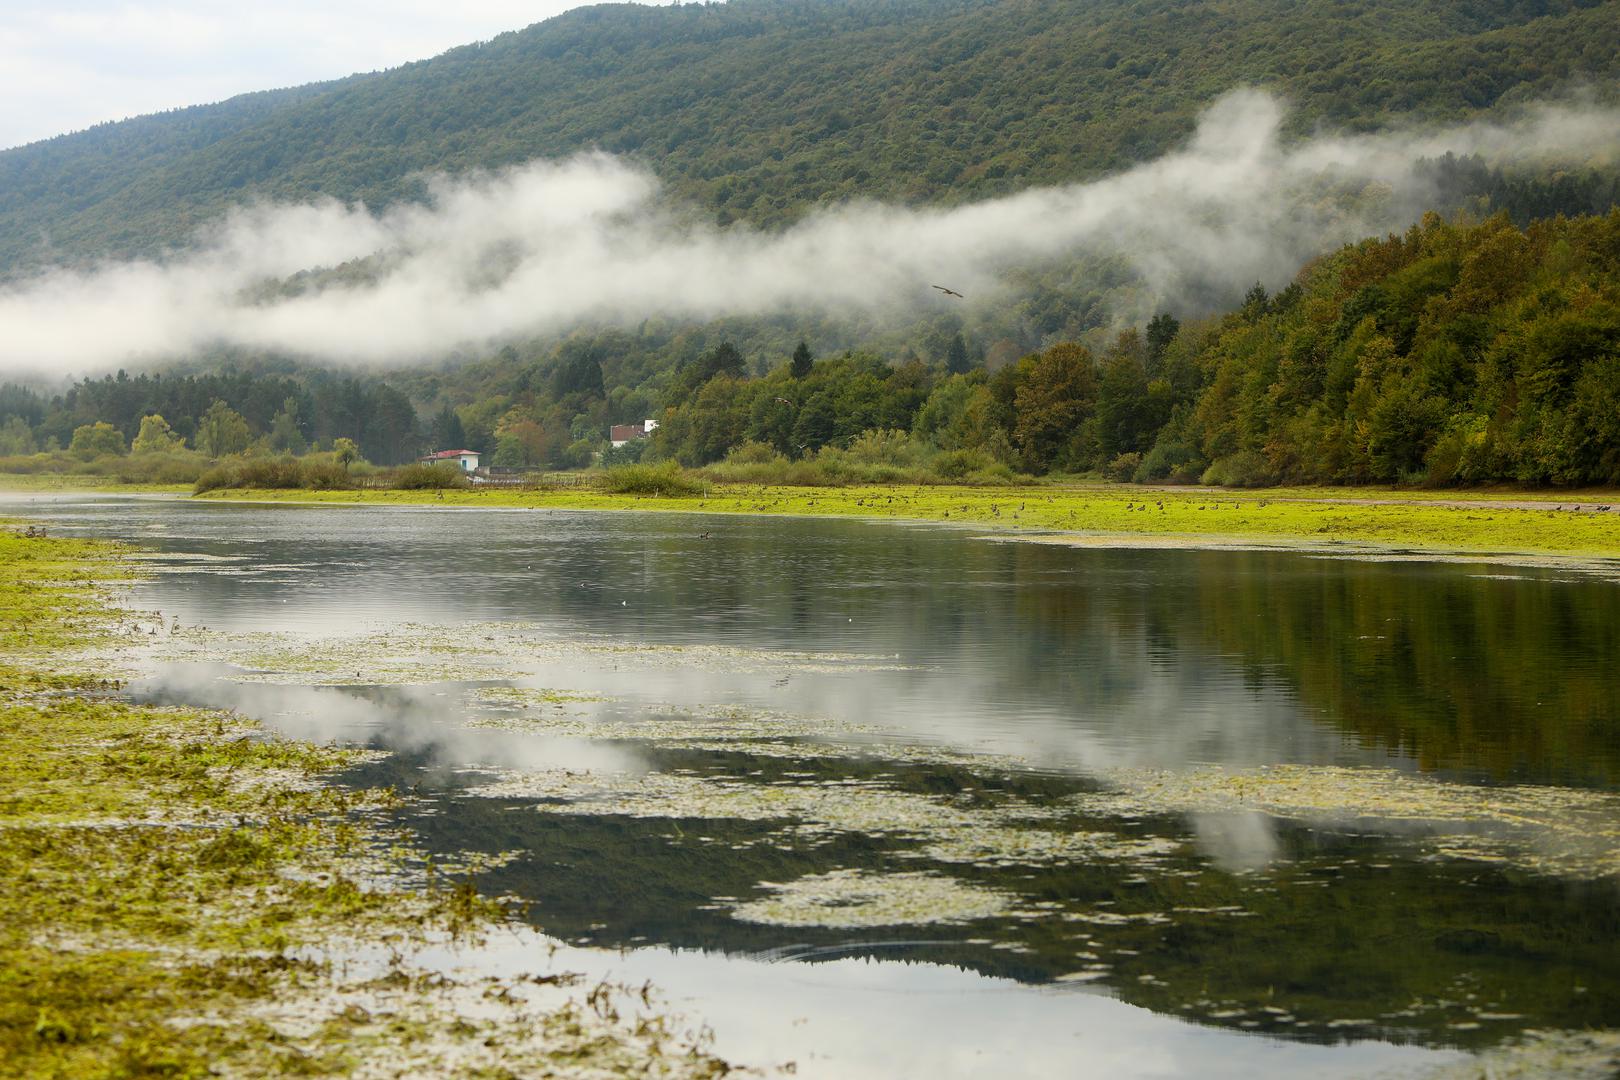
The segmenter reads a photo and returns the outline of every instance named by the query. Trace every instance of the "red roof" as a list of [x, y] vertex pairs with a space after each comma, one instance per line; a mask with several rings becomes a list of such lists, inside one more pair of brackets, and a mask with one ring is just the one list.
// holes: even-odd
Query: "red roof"
[[434, 453], [428, 456], [433, 459], [441, 459], [456, 458], [462, 456], [477, 456], [477, 452], [463, 449], [464, 450], [450, 450]]

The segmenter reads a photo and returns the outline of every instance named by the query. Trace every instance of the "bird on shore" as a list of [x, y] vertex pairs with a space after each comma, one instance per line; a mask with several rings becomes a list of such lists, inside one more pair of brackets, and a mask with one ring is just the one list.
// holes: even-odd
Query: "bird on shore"
[[930, 286], [947, 296], [962, 299], [966, 298], [961, 293], [941, 285], [935, 284]]

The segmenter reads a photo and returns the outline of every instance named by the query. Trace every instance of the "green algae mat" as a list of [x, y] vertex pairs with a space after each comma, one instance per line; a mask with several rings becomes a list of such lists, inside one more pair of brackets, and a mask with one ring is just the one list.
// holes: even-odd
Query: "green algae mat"
[[[402, 800], [394, 791], [325, 782], [367, 756], [364, 751], [278, 739], [229, 712], [131, 705], [111, 693], [153, 628], [112, 606], [110, 591], [133, 574], [123, 550], [109, 543], [48, 537], [14, 527], [0, 530], [0, 963], [0, 1076], [82, 1078], [146, 1076], [378, 1075], [711, 1075], [724, 1066], [646, 1023], [621, 1023], [605, 986], [540, 1002], [494, 979], [464, 985], [402, 962], [362, 977], [341, 975], [332, 958], [383, 942], [404, 957], [412, 941], [453, 940], [490, 931], [508, 918], [502, 907], [477, 895], [465, 875], [422, 873], [409, 836], [375, 817]], [[567, 975], [551, 974], [548, 986], [566, 986]], [[500, 1009], [480, 1006], [499, 992]]]

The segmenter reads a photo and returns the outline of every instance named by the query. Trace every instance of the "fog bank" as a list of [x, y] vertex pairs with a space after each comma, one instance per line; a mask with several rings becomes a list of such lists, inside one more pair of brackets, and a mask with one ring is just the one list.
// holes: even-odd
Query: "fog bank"
[[[1258, 91], [1240, 89], [1215, 102], [1183, 149], [1094, 182], [1040, 188], [960, 207], [915, 209], [863, 203], [819, 211], [782, 233], [698, 223], [663, 197], [655, 177], [631, 162], [600, 153], [455, 179], [434, 178], [426, 202], [379, 211], [329, 200], [308, 205], [262, 204], [235, 212], [162, 260], [108, 263], [87, 271], [52, 271], [0, 292], [0, 371], [65, 374], [183, 355], [217, 344], [271, 350], [337, 363], [408, 363], [511, 337], [563, 331], [584, 321], [635, 323], [652, 315], [689, 319], [799, 311], [914, 319], [943, 304], [996, 304], [1008, 270], [1046, 266], [1085, 252], [1121, 252], [1143, 276], [1150, 301], [1173, 306], [1178, 295], [1285, 281], [1305, 259], [1342, 242], [1404, 225], [1433, 200], [1414, 163], [1446, 153], [1477, 154], [1494, 164], [1613, 162], [1620, 148], [1620, 111], [1592, 107], [1544, 106], [1513, 122], [1281, 142], [1282, 102]], [[967, 295], [959, 302], [929, 288], [938, 282]], [[348, 265], [336, 273], [311, 274], [289, 289], [287, 278]]]

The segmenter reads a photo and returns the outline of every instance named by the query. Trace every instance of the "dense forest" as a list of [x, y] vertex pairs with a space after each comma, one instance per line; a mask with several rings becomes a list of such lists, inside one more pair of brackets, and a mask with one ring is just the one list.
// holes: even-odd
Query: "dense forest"
[[865, 438], [861, 433], [888, 428], [943, 450], [975, 450], [1028, 473], [1100, 471], [1117, 479], [1194, 481], [1247, 485], [1292, 481], [1347, 483], [1511, 481], [1558, 484], [1620, 484], [1620, 209], [1601, 217], [1541, 219], [1522, 231], [1503, 214], [1476, 224], [1450, 224], [1433, 214], [1404, 235], [1363, 242], [1320, 260], [1274, 297], [1256, 285], [1239, 310], [1181, 326], [1170, 314], [1123, 333], [1099, 356], [1074, 343], [1061, 343], [992, 372], [977, 368], [959, 373], [850, 356], [795, 372], [789, 363], [762, 379], [744, 379], [722, 345], [675, 384], [655, 448], [690, 465], [714, 461], [749, 440], [788, 457]]
[[[1432, 214], [1405, 234], [1354, 244], [1315, 262], [1275, 296], [1256, 284], [1240, 307], [1217, 317], [1184, 320], [1165, 312], [1094, 351], [1072, 340], [999, 362], [975, 355], [958, 332], [931, 358], [850, 351], [818, 360], [806, 344], [752, 365], [729, 339], [700, 348], [677, 332], [663, 344], [684, 355], [672, 368], [636, 366], [667, 354], [596, 336], [574, 339], [527, 365], [512, 346], [483, 370], [499, 391], [419, 416], [407, 392], [380, 378], [257, 373], [85, 380], [53, 400], [16, 386], [0, 388], [0, 452], [17, 455], [50, 448], [121, 455], [146, 434], [143, 418], [160, 414], [172, 435], [208, 452], [294, 452], [349, 437], [371, 461], [396, 464], [425, 449], [471, 447], [505, 466], [565, 468], [651, 456], [695, 467], [724, 463], [733, 476], [779, 476], [794, 461], [931, 467], [942, 479], [1095, 472], [1117, 480], [1263, 485], [1279, 482], [1620, 484], [1620, 208], [1603, 215], [1538, 219], [1522, 229], [1506, 215], [1452, 222]], [[606, 424], [627, 417], [660, 419], [654, 437], [614, 452], [606, 446]], [[210, 427], [223, 407], [243, 422], [228, 449]], [[419, 398], [454, 375], [414, 375]], [[110, 427], [105, 444], [86, 441], [98, 421]]]
[[[338, 437], [353, 440], [367, 459], [388, 465], [414, 458], [422, 442], [417, 413], [407, 396], [380, 380], [309, 371], [296, 378], [278, 374], [235, 371], [204, 375], [167, 376], [142, 374], [132, 377], [120, 370], [115, 376], [82, 380], [62, 395], [51, 397], [19, 384], [0, 385], [0, 455], [15, 457], [74, 449], [79, 429], [105, 424], [100, 441], [87, 444], [82, 434], [77, 447], [93, 446], [95, 453], [127, 454], [131, 449], [169, 450], [188, 446], [215, 457], [255, 450], [297, 454], [319, 445], [329, 448]], [[153, 415], [162, 419], [162, 437], [152, 442], [152, 426], [142, 422]]]
[[229, 207], [257, 197], [361, 199], [374, 206], [421, 195], [423, 170], [463, 171], [600, 148], [630, 155], [650, 166], [678, 198], [718, 218], [772, 226], [793, 220], [811, 207], [861, 196], [902, 203], [952, 203], [1098, 174], [1157, 155], [1183, 141], [1209, 100], [1245, 83], [1274, 90], [1293, 103], [1289, 132], [1372, 129], [1395, 120], [1454, 120], [1590, 86], [1608, 87], [1620, 69], [1620, 5], [1592, 0], [1454, 0], [1417, 6], [1386, 0], [1242, 0], [1216, 5], [1173, 0], [848, 0], [732, 0], [722, 4], [592, 6], [403, 68], [111, 124], [0, 153], [0, 275], [97, 256], [156, 253]]

